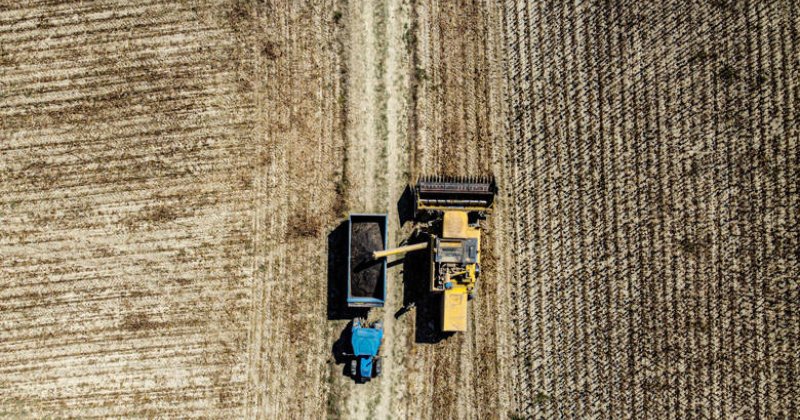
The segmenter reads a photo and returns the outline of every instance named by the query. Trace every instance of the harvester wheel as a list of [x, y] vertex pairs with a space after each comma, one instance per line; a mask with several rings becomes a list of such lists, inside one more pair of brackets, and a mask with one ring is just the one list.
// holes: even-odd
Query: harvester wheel
[[352, 359], [350, 365], [351, 374], [353, 377], [357, 377], [358, 373], [358, 363], [357, 359]]
[[378, 378], [381, 374], [382, 368], [382, 359], [377, 357], [376, 356], [374, 363], [374, 376]]
[[376, 321], [373, 325], [373, 329], [374, 328], [378, 330], [382, 330], [383, 328], [383, 322], [379, 320], [380, 321]]

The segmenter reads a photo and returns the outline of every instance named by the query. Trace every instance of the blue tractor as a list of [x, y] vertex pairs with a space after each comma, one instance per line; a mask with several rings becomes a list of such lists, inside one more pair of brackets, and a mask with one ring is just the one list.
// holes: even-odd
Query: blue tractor
[[351, 341], [353, 352], [353, 358], [350, 365], [351, 375], [357, 380], [364, 383], [373, 377], [377, 377], [381, 374], [382, 364], [382, 360], [378, 354], [382, 340], [383, 334], [383, 326], [381, 320], [370, 325], [363, 319], [357, 318], [353, 320], [351, 335]]

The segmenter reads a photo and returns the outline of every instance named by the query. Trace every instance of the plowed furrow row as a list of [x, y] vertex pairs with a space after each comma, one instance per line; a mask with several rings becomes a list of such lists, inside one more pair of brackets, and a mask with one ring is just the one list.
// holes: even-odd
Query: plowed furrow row
[[239, 416], [244, 378], [231, 372], [242, 371], [248, 294], [246, 265], [249, 259], [250, 169], [255, 159], [247, 139], [254, 124], [233, 110], [252, 107], [237, 81], [243, 75], [232, 34], [223, 21], [199, 20], [193, 12], [161, 3], [129, 7], [111, 1], [80, 8], [42, 4], [18, 11], [3, 10], [0, 38], [1, 83], [8, 88], [0, 99], [2, 149], [0, 155], [3, 203], [0, 215], [0, 251], [4, 256], [0, 274], [4, 297], [0, 354], [5, 374], [0, 379], [0, 406], [10, 415], [153, 416], [165, 398], [174, 401], [167, 412], [188, 414], [199, 409], [225, 417]]
[[514, 329], [520, 345], [515, 362], [520, 370], [513, 381], [520, 389], [516, 410], [521, 416], [614, 417], [634, 413], [647, 416], [781, 416], [794, 406], [784, 396], [797, 385], [780, 374], [763, 374], [797, 360], [785, 338], [796, 336], [797, 314], [787, 308], [786, 269], [799, 263], [778, 244], [797, 242], [789, 231], [798, 192], [787, 183], [798, 160], [784, 153], [797, 149], [794, 131], [797, 84], [785, 58], [797, 48], [789, 29], [794, 7], [781, 2], [750, 4], [701, 4], [684, 9], [668, 3], [549, 4], [516, 0], [505, 4], [509, 125], [512, 139], [513, 207], [516, 252]]

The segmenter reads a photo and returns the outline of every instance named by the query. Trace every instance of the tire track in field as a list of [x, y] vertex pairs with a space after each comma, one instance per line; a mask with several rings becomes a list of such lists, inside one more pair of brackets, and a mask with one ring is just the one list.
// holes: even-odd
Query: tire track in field
[[[381, 76], [386, 89], [387, 148], [386, 185], [389, 239], [389, 246], [396, 246], [408, 236], [408, 229], [403, 229], [397, 204], [410, 180], [409, 162], [410, 146], [407, 123], [411, 110], [409, 106], [409, 96], [410, 52], [406, 41], [411, 25], [410, 17], [411, 7], [407, 2], [390, 2], [385, 9], [386, 32], [384, 36], [385, 53], [384, 72]], [[380, 397], [375, 412], [375, 418], [389, 418], [403, 416], [407, 407], [405, 403], [408, 374], [405, 365], [410, 348], [407, 341], [409, 322], [403, 319], [395, 319], [395, 313], [404, 303], [404, 293], [403, 274], [400, 270], [394, 269], [389, 271], [387, 296], [383, 317], [383, 321], [387, 338], [384, 343], [383, 354], [389, 356], [384, 359], [383, 376], [379, 383], [380, 389]]]

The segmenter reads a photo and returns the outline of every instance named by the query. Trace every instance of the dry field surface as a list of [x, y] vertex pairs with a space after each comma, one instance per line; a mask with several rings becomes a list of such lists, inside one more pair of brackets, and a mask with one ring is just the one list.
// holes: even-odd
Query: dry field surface
[[[800, 369], [799, 195], [800, 7], [793, 1], [401, 1], [34, 1], [0, 3], [0, 417], [430, 418], [672, 417], [796, 418]], [[349, 212], [388, 212], [390, 246], [413, 236], [414, 226], [404, 218], [403, 190], [421, 174], [494, 175], [501, 189], [494, 212], [484, 223], [483, 276], [470, 310], [470, 332], [443, 338], [433, 333], [431, 300], [418, 291], [414, 257], [390, 265], [386, 307], [368, 315], [385, 322], [383, 377], [357, 385], [335, 355], [350, 314], [337, 310], [342, 222]]]
[[547, 417], [618, 417], [637, 412], [637, 417], [738, 418], [790, 418], [798, 415], [800, 330], [798, 149], [800, 96], [800, 6], [795, 2], [625, 2], [600, 4], [507, 3], [504, 18], [509, 73], [510, 129], [513, 173], [515, 253], [514, 322], [518, 345], [512, 358], [516, 408], [524, 414]]

